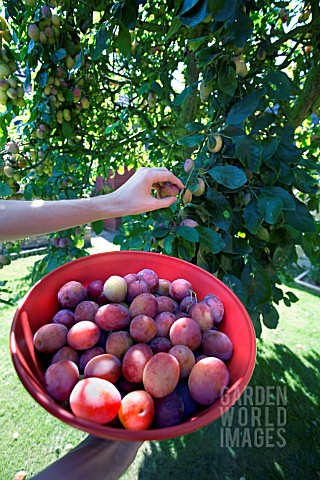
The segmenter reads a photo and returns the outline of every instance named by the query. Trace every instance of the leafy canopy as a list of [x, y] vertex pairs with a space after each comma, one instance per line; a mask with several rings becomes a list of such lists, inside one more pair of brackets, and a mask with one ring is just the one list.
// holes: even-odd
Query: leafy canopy
[[[2, 166], [0, 172], [0, 196], [4, 198], [47, 199], [75, 198], [92, 194], [96, 176], [108, 177], [109, 169], [137, 168], [142, 165], [165, 165], [183, 180], [189, 192], [188, 204], [184, 193], [173, 208], [146, 215], [125, 218], [116, 240], [123, 249], [140, 249], [162, 252], [191, 261], [220, 277], [239, 297], [249, 310], [258, 336], [261, 332], [261, 320], [269, 328], [276, 328], [278, 317], [274, 304], [282, 300], [288, 305], [296, 299], [279, 288], [288, 265], [297, 260], [296, 246], [300, 244], [313, 263], [319, 260], [319, 227], [314, 217], [319, 205], [317, 200], [320, 90], [320, 16], [318, 2], [256, 1], [173, 0], [154, 2], [128, 0], [121, 2], [63, 0], [58, 5], [52, 0], [48, 6], [38, 0], [4, 1], [3, 25], [0, 76]], [[37, 274], [42, 275], [64, 262], [83, 254], [83, 228], [56, 233], [47, 254], [37, 267]], [[187, 174], [183, 164], [188, 157], [195, 161], [195, 167]], [[188, 217], [199, 223], [196, 229], [180, 222]], [[2, 247], [5, 255], [17, 247], [11, 244]], [[6, 144], [17, 143], [18, 151], [8, 151]], [[110, 187], [105, 181], [99, 193], [107, 193]], [[92, 226], [98, 233], [103, 227], [103, 221]], [[205, 188], [198, 194], [199, 178]], [[223, 144], [219, 150], [215, 134]]]

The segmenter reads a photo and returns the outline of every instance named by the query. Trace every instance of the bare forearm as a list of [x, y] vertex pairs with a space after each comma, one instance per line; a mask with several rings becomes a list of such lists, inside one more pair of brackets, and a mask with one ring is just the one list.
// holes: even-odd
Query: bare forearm
[[89, 223], [98, 220], [123, 215], [121, 208], [117, 207], [117, 203], [113, 201], [113, 194], [109, 194], [108, 196], [82, 199], [72, 200], [44, 201], [40, 200], [30, 201], [0, 201], [0, 242], [25, 238], [58, 231]]
[[142, 167], [121, 187], [112, 193], [96, 197], [83, 199], [50, 201], [37, 200], [33, 201], [0, 201], [0, 242], [21, 239], [27, 237], [59, 231], [100, 220], [127, 215], [136, 214], [152, 211], [161, 208], [167, 208], [178, 199], [174, 197], [156, 198], [153, 194], [155, 188], [162, 182], [173, 182], [180, 190], [184, 188], [183, 183], [164, 167], [152, 168]]

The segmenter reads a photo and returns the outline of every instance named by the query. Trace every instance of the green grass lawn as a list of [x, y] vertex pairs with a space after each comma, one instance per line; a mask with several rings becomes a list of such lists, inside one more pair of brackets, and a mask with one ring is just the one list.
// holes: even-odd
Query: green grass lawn
[[[280, 319], [279, 327], [275, 330], [264, 329], [262, 339], [258, 341], [258, 350], [255, 370], [246, 393], [227, 414], [204, 429], [180, 438], [158, 442], [146, 442], [141, 448], [134, 462], [123, 476], [122, 480], [182, 479], [187, 478], [201, 480], [230, 480], [283, 479], [320, 478], [319, 393], [320, 339], [319, 298], [313, 294], [291, 286], [286, 289], [292, 291], [301, 299], [290, 308], [279, 306]], [[29, 478], [62, 455], [84, 438], [86, 434], [65, 425], [49, 414], [32, 399], [20, 382], [12, 364], [9, 349], [9, 332], [15, 308], [0, 304], [0, 422], [1, 440], [0, 463], [0, 480], [12, 480], [16, 471], [25, 470]], [[30, 273], [37, 256], [17, 260], [0, 272], [0, 280], [7, 280], [16, 303], [31, 287]]]

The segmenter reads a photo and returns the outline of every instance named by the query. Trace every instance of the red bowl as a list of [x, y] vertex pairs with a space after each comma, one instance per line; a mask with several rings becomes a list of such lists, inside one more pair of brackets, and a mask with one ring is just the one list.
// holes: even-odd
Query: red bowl
[[[34, 285], [21, 302], [15, 314], [11, 330], [10, 343], [11, 354], [16, 371], [22, 383], [34, 399], [51, 414], [67, 424], [96, 436], [109, 439], [138, 441], [167, 439], [187, 434], [199, 429], [215, 421], [238, 400], [249, 382], [254, 368], [256, 356], [256, 339], [251, 320], [246, 310], [236, 295], [222, 282], [206, 271], [190, 263], [176, 258], [154, 253], [142, 252], [117, 251], [92, 255], [68, 263], [51, 272]], [[200, 300], [207, 294], [212, 293], [218, 296], [224, 304], [225, 310], [224, 320], [219, 324], [219, 329], [228, 335], [234, 346], [234, 352], [227, 364], [230, 375], [229, 390], [215, 403], [185, 422], [176, 426], [138, 431], [130, 431], [119, 428], [96, 424], [76, 417], [55, 401], [47, 394], [44, 384], [44, 367], [40, 355], [33, 349], [33, 335], [42, 325], [49, 323], [59, 308], [57, 300], [57, 292], [66, 281], [77, 280], [86, 286], [95, 279], [104, 280], [113, 274], [122, 276], [131, 272], [135, 273], [144, 268], [153, 269], [160, 278], [165, 278], [171, 281], [177, 278], [184, 278], [190, 281]]]

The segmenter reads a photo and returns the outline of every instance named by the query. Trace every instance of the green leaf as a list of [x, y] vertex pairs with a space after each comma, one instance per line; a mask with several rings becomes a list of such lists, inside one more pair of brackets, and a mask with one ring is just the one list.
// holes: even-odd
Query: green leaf
[[232, 223], [233, 217], [233, 212], [232, 208], [230, 204], [224, 195], [217, 193], [211, 188], [207, 190], [207, 206], [210, 211], [211, 220], [214, 225], [224, 230], [227, 231]]
[[236, 0], [208, 0], [207, 3], [207, 11], [212, 14], [213, 19], [216, 21], [224, 21], [231, 17], [234, 13], [235, 8], [236, 4]]
[[183, 15], [185, 13], [189, 11], [193, 8], [199, 3], [200, 3], [200, 0], [184, 0], [181, 6], [180, 7], [179, 11], [179, 15]]
[[91, 55], [93, 60], [97, 60], [105, 49], [106, 49], [108, 37], [108, 33], [106, 27], [102, 26], [98, 31], [95, 36], [95, 43], [94, 47], [91, 48]]
[[212, 63], [214, 60], [218, 55], [217, 49], [214, 47], [207, 47], [198, 52], [196, 52], [196, 60], [199, 67], [204, 67]]
[[320, 170], [320, 165], [319, 163], [315, 163], [317, 159], [314, 157], [310, 157], [315, 159], [315, 161], [311, 161], [313, 160], [309, 158], [308, 159], [304, 158], [300, 164], [300, 165], [305, 167], [310, 170]]
[[33, 199], [34, 195], [33, 185], [30, 183], [28, 183], [25, 188], [24, 191], [24, 198], [29, 201]]
[[97, 235], [101, 233], [102, 232], [104, 228], [104, 224], [103, 220], [100, 220], [96, 221], [91, 223], [91, 224], [94, 231]]
[[222, 280], [227, 286], [229, 288], [235, 293], [242, 302], [244, 305], [246, 302], [246, 297], [247, 299], [246, 290], [243, 284], [240, 279], [235, 276], [231, 274], [225, 274]]
[[[279, 176], [281, 167], [278, 157], [275, 155], [269, 159], [265, 159], [263, 165], [262, 163], [262, 167], [268, 166], [267, 167], [270, 169], [275, 173], [277, 174], [277, 178]], [[263, 152], [262, 155], [262, 156], [264, 160]]]
[[31, 70], [27, 63], [25, 70], [25, 77], [24, 86], [25, 92], [28, 89], [31, 83]]
[[244, 130], [238, 127], [232, 126], [227, 126], [220, 130], [221, 137], [222, 136], [226, 136], [224, 137], [231, 138], [240, 136], [244, 136], [245, 134]]
[[207, 127], [206, 126], [199, 122], [191, 122], [187, 124], [186, 123], [185, 128], [189, 131], [194, 132], [198, 132], [203, 130]]
[[303, 168], [295, 167], [292, 170], [295, 178], [294, 185], [297, 189], [304, 193], [314, 193], [317, 189], [317, 183], [316, 179], [307, 173]]
[[197, 230], [199, 234], [199, 242], [209, 250], [213, 253], [216, 254], [223, 250], [225, 243], [224, 241], [218, 233], [211, 229], [206, 227], [197, 227]]
[[181, 237], [190, 242], [198, 242], [199, 240], [199, 235], [196, 229], [192, 227], [184, 226], [178, 226], [176, 229], [176, 234]]
[[287, 247], [277, 246], [272, 256], [272, 261], [276, 267], [282, 267], [285, 263], [287, 259], [290, 252]]
[[207, 271], [211, 272], [211, 268], [210, 261], [208, 258], [207, 251], [207, 249], [200, 244], [199, 248], [198, 249], [196, 261], [197, 266]]
[[295, 303], [299, 301], [299, 299], [293, 292], [289, 291], [287, 292], [286, 293], [286, 294], [288, 297], [291, 303]]
[[104, 132], [105, 134], [109, 134], [110, 133], [120, 125], [120, 121], [115, 122], [114, 124], [107, 126]]
[[283, 72], [269, 69], [263, 78], [263, 79], [267, 92], [268, 96], [272, 99], [281, 100], [288, 100], [290, 96], [290, 92], [291, 82], [287, 75]]
[[42, 89], [43, 88], [46, 86], [48, 76], [47, 71], [45, 71], [38, 75], [39, 85]]
[[199, 134], [195, 135], [191, 135], [180, 138], [177, 142], [178, 144], [187, 147], [193, 147], [200, 144], [203, 140], [204, 140], [205, 136], [204, 134]]
[[175, 236], [172, 234], [171, 234], [166, 237], [165, 238], [163, 243], [163, 247], [165, 251], [168, 255], [171, 255], [173, 246], [172, 244], [174, 240]]
[[285, 218], [287, 223], [297, 230], [301, 232], [307, 232], [314, 233], [316, 232], [316, 228], [314, 219], [310, 213], [308, 207], [297, 199], [295, 199], [296, 208], [295, 211], [285, 211]]
[[228, 116], [226, 120], [226, 125], [236, 125], [240, 124], [256, 111], [259, 103], [265, 91], [261, 89], [257, 89], [250, 94], [246, 96], [241, 100], [234, 105], [230, 110]]
[[136, 22], [138, 14], [139, 4], [140, 3], [135, 0], [126, 0], [126, 1], [122, 3], [122, 6], [121, 19], [124, 25], [129, 29], [134, 29]]
[[246, 136], [242, 137], [235, 137], [236, 149], [236, 154], [243, 165], [249, 170], [255, 173], [259, 173], [260, 166], [262, 161], [262, 147], [260, 143], [251, 136]]
[[[291, 194], [286, 190], [280, 187], [274, 186], [270, 187], [268, 187], [267, 191], [274, 195], [279, 196], [281, 199], [283, 203], [283, 210], [288, 210], [295, 211], [296, 207], [293, 194]], [[263, 188], [262, 191], [266, 191]]]
[[27, 53], [29, 54], [32, 53], [33, 50], [35, 46], [35, 41], [32, 39], [29, 41]]
[[255, 134], [265, 130], [266, 129], [275, 122], [276, 117], [274, 114], [266, 113], [262, 115], [259, 115], [255, 120], [254, 118], [252, 122], [253, 128], [252, 126], [251, 134]]
[[172, 103], [175, 106], [179, 106], [184, 103], [184, 102], [189, 95], [191, 95], [197, 85], [197, 83], [195, 83], [193, 84], [188, 86], [180, 93], [175, 97]]
[[157, 93], [159, 96], [163, 96], [164, 95], [164, 91], [162, 87], [158, 82], [154, 81], [153, 81], [150, 88], [153, 92]]
[[257, 338], [260, 338], [262, 334], [262, 328], [260, 314], [259, 312], [255, 311], [251, 310], [249, 310], [250, 317], [252, 321], [255, 332]]
[[170, 229], [168, 227], [160, 226], [156, 228], [155, 228], [152, 233], [155, 238], [162, 238], [166, 236], [170, 231]]
[[302, 151], [296, 145], [292, 144], [286, 144], [280, 143], [277, 150], [277, 155], [278, 155], [280, 159], [289, 164], [297, 164], [301, 162], [302, 160]]
[[63, 121], [62, 126], [62, 132], [65, 138], [71, 138], [73, 136], [73, 132], [70, 123]]
[[230, 30], [230, 40], [234, 40], [236, 46], [241, 48], [244, 47], [248, 39], [252, 36], [253, 30], [253, 22], [249, 16], [245, 13], [242, 6], [238, 6], [237, 15], [235, 20], [232, 24]]
[[188, 42], [188, 49], [192, 51], [195, 51], [199, 49], [202, 44], [206, 40], [208, 40], [208, 38], [207, 36], [203, 36], [198, 38], [192, 39], [191, 38]]
[[119, 30], [118, 35], [115, 40], [116, 45], [120, 51], [124, 56], [129, 56], [131, 51], [131, 36], [129, 31], [127, 27], [121, 22], [119, 22]]
[[284, 297], [283, 300], [284, 304], [288, 307], [292, 306], [291, 305], [291, 302], [287, 299], [289, 298]]
[[237, 81], [236, 71], [235, 70], [230, 63], [229, 57], [226, 57], [226, 59], [220, 62], [218, 73], [218, 84], [221, 91], [228, 95], [233, 96], [237, 87], [238, 82]]
[[141, 86], [138, 90], [138, 94], [139, 96], [144, 95], [147, 91], [148, 93], [150, 86], [149, 88], [149, 84], [145, 84]]
[[166, 43], [180, 28], [182, 24], [182, 23], [176, 15], [172, 20], [170, 26], [170, 27], [165, 37], [164, 38], [163, 43]]
[[12, 191], [10, 187], [6, 183], [0, 182], [0, 197], [7, 197], [11, 195], [12, 195]]
[[197, 189], [199, 185], [199, 179], [196, 173], [194, 172], [190, 178], [188, 183], [188, 187], [193, 194]]
[[260, 168], [260, 176], [263, 182], [266, 186], [271, 186], [275, 184], [278, 178], [279, 174], [279, 172], [275, 171], [276, 170], [270, 168], [264, 164], [262, 164]]
[[165, 208], [153, 211], [150, 215], [151, 215], [154, 220], [158, 223], [162, 223], [166, 221], [171, 222], [175, 221], [174, 220], [174, 216], [173, 211], [174, 205], [169, 208]]
[[270, 329], [274, 329], [277, 328], [278, 323], [279, 319], [279, 314], [275, 307], [269, 303], [267, 303], [263, 309], [262, 316], [263, 318], [263, 322], [266, 327]]
[[257, 239], [262, 241], [265, 242], [269, 242], [270, 238], [270, 237], [269, 233], [267, 229], [261, 225], [260, 225], [257, 231], [256, 236]]
[[278, 146], [278, 141], [277, 137], [271, 136], [268, 137], [262, 141], [262, 153], [263, 161], [265, 162], [270, 159], [271, 159], [274, 154], [276, 153]]
[[76, 59], [76, 61], [72, 69], [73, 70], [69, 73], [73, 75], [77, 72], [78, 72], [82, 65], [83, 59], [83, 54], [82, 50], [81, 50]]
[[288, 164], [284, 162], [281, 161], [280, 164], [280, 171], [278, 179], [280, 183], [282, 183], [286, 185], [292, 185], [294, 178], [292, 171], [292, 170]]
[[252, 199], [246, 206], [244, 210], [244, 220], [245, 226], [249, 232], [253, 234], [254, 235], [256, 234], [259, 227], [262, 223], [263, 219], [263, 212], [260, 206], [258, 201], [254, 198], [252, 198]]
[[262, 210], [265, 221], [270, 224], [275, 224], [283, 208], [283, 204], [282, 199], [268, 190], [270, 189], [263, 189], [258, 198], [259, 205]]
[[250, 309], [267, 302], [270, 300], [271, 292], [271, 283], [269, 278], [262, 265], [252, 259], [244, 266], [243, 271], [241, 275], [241, 279], [242, 283], [246, 286], [248, 298], [248, 305]]
[[176, 237], [176, 245], [177, 249], [178, 257], [188, 261], [192, 261], [196, 253], [196, 247], [195, 243], [191, 242], [188, 241], [181, 237]]
[[206, 6], [207, 0], [199, 0], [195, 2], [194, 1], [190, 1], [184, 2], [183, 7], [186, 3], [190, 4], [195, 3], [195, 5], [193, 8], [189, 9], [183, 14], [179, 13], [179, 20], [186, 25], [190, 27], [194, 27], [202, 22], [208, 15]]
[[282, 126], [277, 125], [277, 133], [281, 144], [286, 145], [294, 145], [295, 130], [292, 124], [289, 121]]
[[62, 48], [60, 48], [52, 55], [52, 59], [53, 63], [58, 64], [61, 60], [65, 58], [67, 54], [66, 50]]
[[116, 234], [113, 238], [113, 243], [116, 245], [121, 245], [126, 239], [125, 235], [120, 233]]
[[229, 165], [224, 166], [219, 166], [215, 167], [208, 171], [210, 175], [216, 182], [221, 184], [226, 187], [231, 189], [235, 189], [239, 188], [244, 185], [247, 181], [246, 175], [245, 175], [244, 171], [235, 166]]
[[232, 253], [236, 255], [241, 255], [242, 257], [245, 255], [252, 253], [253, 249], [251, 245], [249, 244], [248, 239], [244, 238], [240, 238], [234, 237], [232, 240]]

